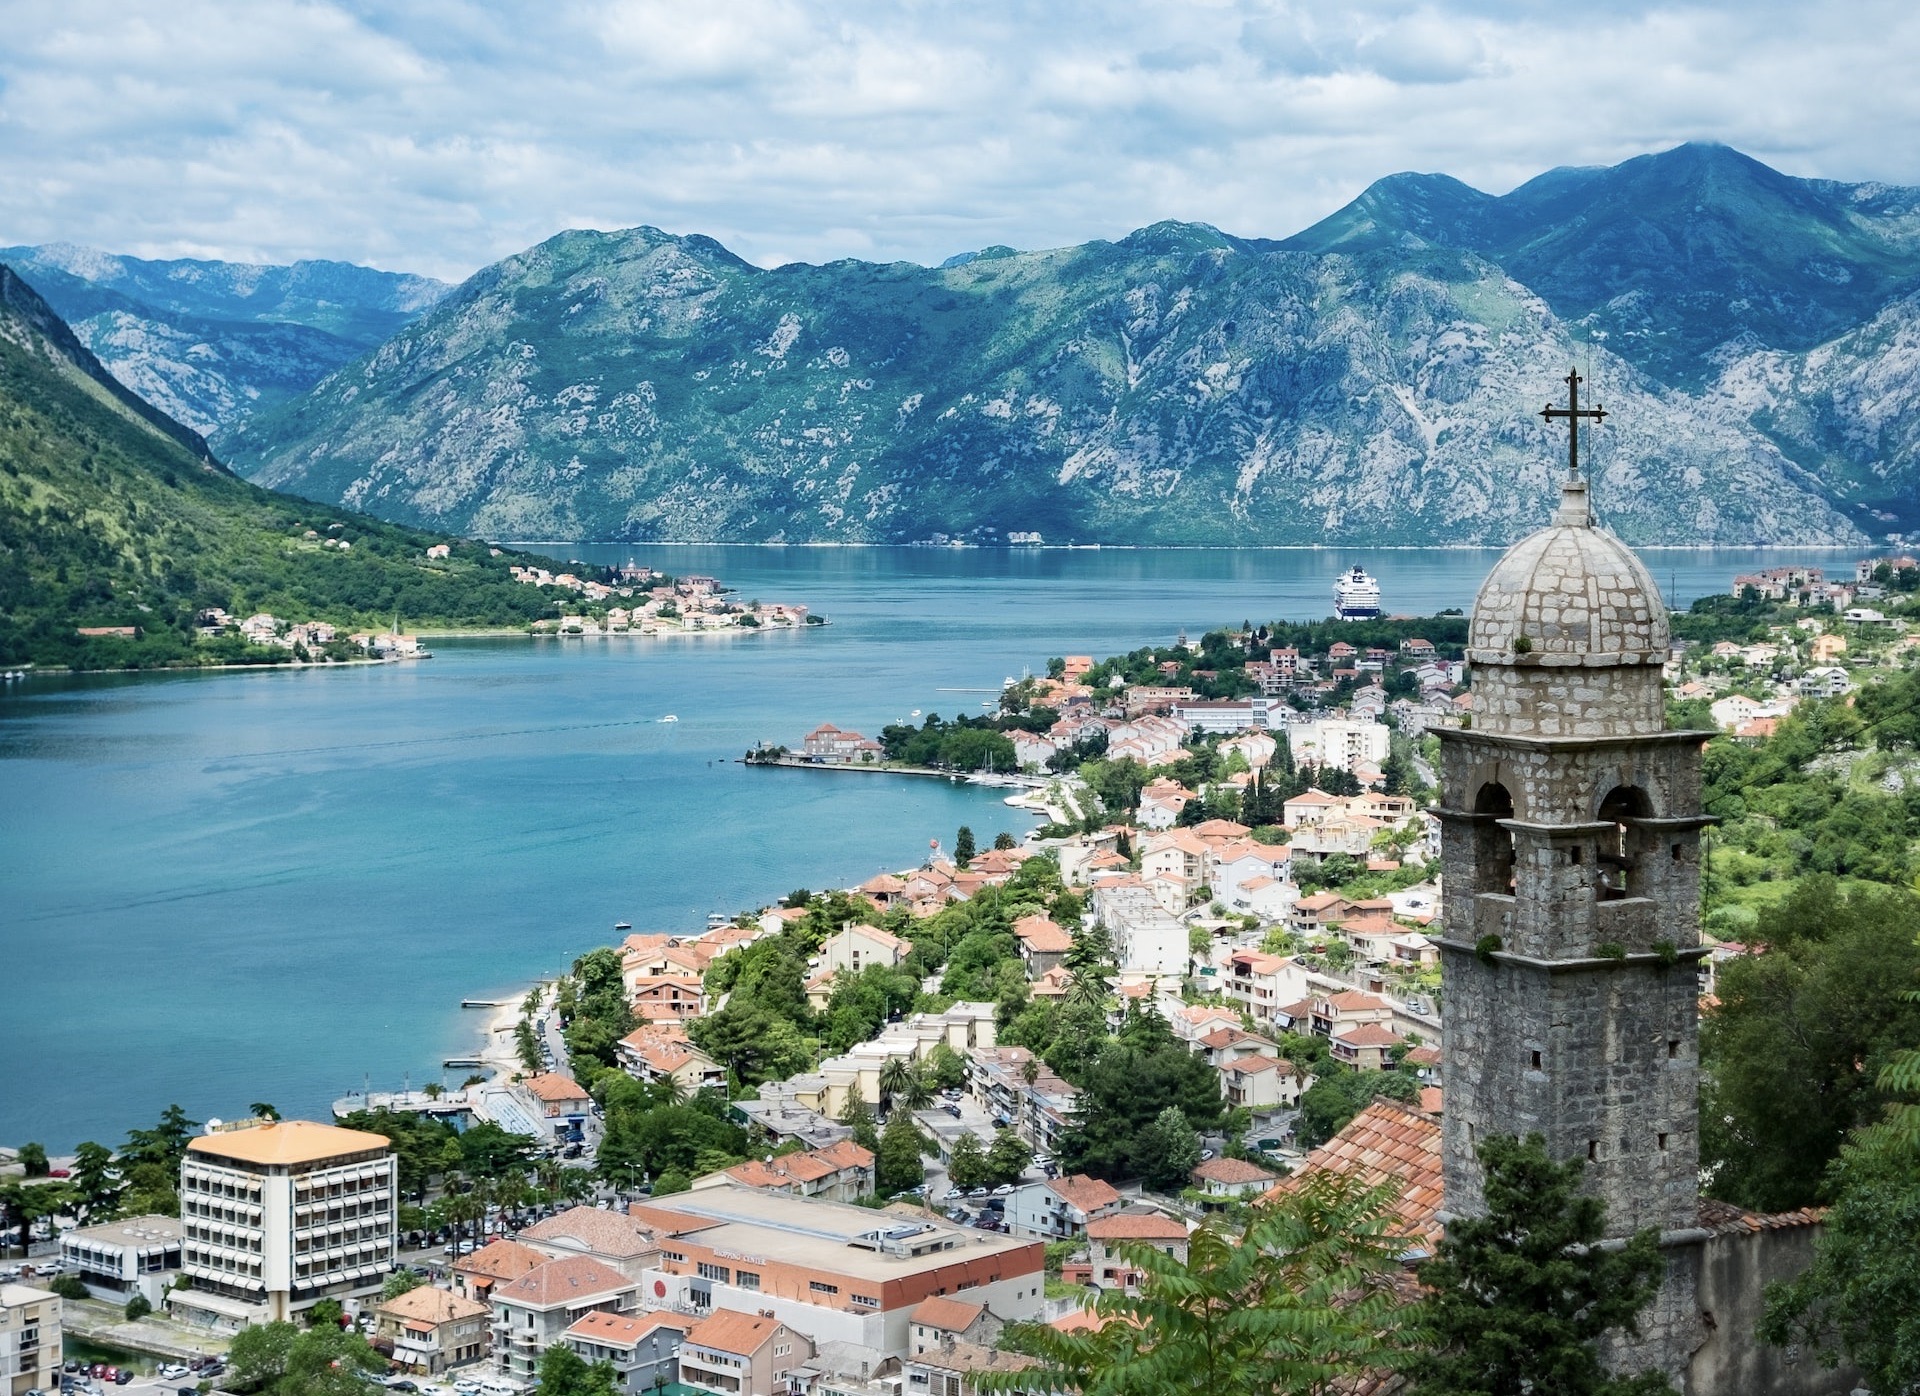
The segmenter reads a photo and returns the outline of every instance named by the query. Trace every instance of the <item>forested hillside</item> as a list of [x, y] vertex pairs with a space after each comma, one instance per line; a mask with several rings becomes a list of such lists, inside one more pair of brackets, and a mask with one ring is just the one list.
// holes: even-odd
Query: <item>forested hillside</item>
[[[295, 620], [322, 619], [349, 626], [391, 623], [522, 624], [550, 611], [537, 588], [518, 585], [486, 545], [449, 539], [261, 489], [235, 477], [214, 459], [198, 436], [141, 401], [110, 377], [38, 295], [0, 265], [0, 662], [102, 668], [181, 663], [283, 661], [288, 651], [199, 636], [193, 618], [201, 608], [220, 607], [240, 616], [261, 609]], [[80, 629], [133, 628], [138, 635], [81, 636]], [[425, 550], [446, 540], [452, 556], [430, 562]]]

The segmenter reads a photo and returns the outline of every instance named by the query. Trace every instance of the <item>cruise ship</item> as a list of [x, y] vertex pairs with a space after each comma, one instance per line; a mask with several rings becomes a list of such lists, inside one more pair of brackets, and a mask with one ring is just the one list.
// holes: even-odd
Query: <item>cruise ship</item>
[[1381, 592], [1378, 582], [1357, 565], [1339, 575], [1334, 587], [1334, 611], [1337, 618], [1343, 620], [1364, 620], [1378, 618], [1381, 614]]

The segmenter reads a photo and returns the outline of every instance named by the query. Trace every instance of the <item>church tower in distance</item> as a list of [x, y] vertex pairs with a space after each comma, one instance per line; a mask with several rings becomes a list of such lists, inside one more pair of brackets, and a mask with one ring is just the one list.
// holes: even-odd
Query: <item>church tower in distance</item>
[[1698, 1241], [1698, 928], [1701, 745], [1707, 733], [1666, 731], [1662, 669], [1670, 642], [1664, 602], [1648, 571], [1620, 540], [1596, 524], [1574, 450], [1552, 524], [1511, 547], [1486, 579], [1473, 605], [1467, 655], [1474, 676], [1471, 728], [1440, 731], [1443, 904], [1445, 1214], [1470, 1217], [1485, 1210], [1477, 1147], [1486, 1137], [1541, 1135], [1552, 1158], [1585, 1161], [1584, 1188], [1605, 1201], [1610, 1238], [1656, 1227], [1669, 1250], [1666, 1284], [1641, 1322], [1641, 1338], [1613, 1355], [1626, 1369], [1661, 1368], [1678, 1378], [1698, 1337], [1691, 1257], [1677, 1255]]

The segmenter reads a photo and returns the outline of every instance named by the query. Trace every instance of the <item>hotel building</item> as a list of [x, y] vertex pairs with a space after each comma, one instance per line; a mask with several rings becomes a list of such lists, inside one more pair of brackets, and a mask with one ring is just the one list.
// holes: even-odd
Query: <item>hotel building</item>
[[658, 1235], [662, 1258], [642, 1284], [642, 1303], [698, 1315], [727, 1310], [773, 1319], [808, 1335], [820, 1346], [844, 1342], [886, 1357], [902, 1357], [911, 1349], [911, 1315], [924, 1299], [948, 1295], [988, 1307], [1002, 1322], [1039, 1321], [1044, 1311], [1044, 1247], [1039, 1243], [845, 1204], [792, 1197], [731, 1185], [706, 1188], [631, 1209]]
[[290, 1319], [323, 1298], [347, 1299], [377, 1294], [394, 1261], [397, 1206], [396, 1165], [389, 1139], [380, 1135], [302, 1121], [249, 1121], [192, 1139], [181, 1169], [182, 1272], [192, 1283], [168, 1296], [176, 1318], [232, 1331], [254, 1323]]

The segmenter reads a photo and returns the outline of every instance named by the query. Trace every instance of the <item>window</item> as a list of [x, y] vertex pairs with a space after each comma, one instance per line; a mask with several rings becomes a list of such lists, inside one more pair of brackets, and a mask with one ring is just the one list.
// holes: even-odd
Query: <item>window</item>
[[1587, 1148], [1587, 1157], [1589, 1161], [1597, 1161], [1598, 1156], [1597, 1149], [1598, 1148], [1597, 1141], [1589, 1140]]
[[855, 1293], [850, 1295], [851, 1301], [857, 1304], [878, 1308], [879, 1300], [875, 1297], [868, 1296]]
[[726, 1283], [731, 1280], [731, 1272], [728, 1267], [701, 1262], [696, 1265], [697, 1273], [700, 1278]]
[[1669, 1137], [1667, 1133], [1662, 1132], [1657, 1135], [1657, 1146], [1659, 1150], [1663, 1152], [1667, 1151]]
[[741, 1271], [734, 1272], [734, 1283], [740, 1288], [752, 1290], [759, 1290], [761, 1286], [761, 1277], [757, 1272]]
[[1537, 1049], [1530, 1052], [1530, 1059], [1531, 1069], [1535, 1071], [1540, 1071], [1543, 1067], [1543, 1053]]
[[1679, 1055], [1681, 1043], [1679, 1039], [1670, 1039], [1668, 1042], [1668, 1055], [1669, 1059], [1676, 1059]]
[[814, 1292], [828, 1294], [839, 1294], [839, 1286], [816, 1281], [809, 1281], [809, 1289]]
[[1569, 848], [1568, 853], [1569, 863], [1572, 865], [1580, 865], [1583, 860], [1583, 855], [1584, 851], [1582, 847], [1576, 845]]
[[663, 1257], [670, 1262], [685, 1263], [686, 1255], [667, 1250], [663, 1250]]

